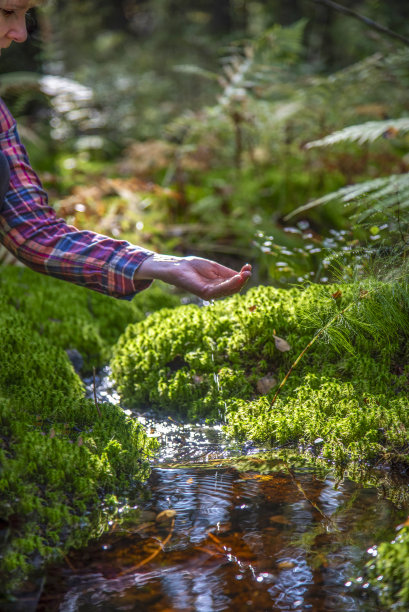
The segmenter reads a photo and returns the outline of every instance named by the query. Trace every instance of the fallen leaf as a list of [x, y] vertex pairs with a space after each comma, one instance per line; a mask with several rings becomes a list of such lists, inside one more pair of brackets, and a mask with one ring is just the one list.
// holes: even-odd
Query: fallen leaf
[[277, 379], [275, 378], [271, 375], [266, 375], [258, 380], [256, 386], [258, 392], [262, 395], [266, 395], [271, 389], [273, 387], [277, 384]]
[[188, 484], [192, 484], [193, 482], [193, 478], [189, 478], [186, 482]]
[[172, 509], [168, 509], [161, 512], [157, 515], [155, 520], [158, 522], [171, 519], [175, 517], [176, 515], [176, 511]]
[[287, 341], [275, 335], [274, 334], [274, 339], [276, 348], [281, 352], [286, 352], [291, 350], [291, 347]]
[[276, 523], [286, 525], [291, 523], [291, 522], [288, 518], [283, 515], [274, 515], [269, 518], [270, 521]]
[[279, 563], [278, 564], [278, 568], [281, 569], [291, 569], [295, 567], [295, 563], [291, 561], [283, 561]]

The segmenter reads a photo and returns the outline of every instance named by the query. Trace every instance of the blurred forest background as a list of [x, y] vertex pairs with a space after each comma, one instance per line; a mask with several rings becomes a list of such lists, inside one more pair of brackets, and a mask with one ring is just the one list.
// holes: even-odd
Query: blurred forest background
[[92, 229], [165, 253], [204, 255], [237, 267], [248, 260], [256, 267], [254, 281], [279, 284], [331, 280], [333, 261], [340, 262], [344, 279], [371, 266], [376, 256], [394, 249], [405, 255], [409, 232], [409, 113], [409, 2], [402, 0], [342, 0], [350, 15], [326, 0], [54, 0], [46, 9], [30, 11], [28, 42], [3, 52], [0, 64], [0, 93], [16, 116], [22, 138], [59, 214], [80, 228]]

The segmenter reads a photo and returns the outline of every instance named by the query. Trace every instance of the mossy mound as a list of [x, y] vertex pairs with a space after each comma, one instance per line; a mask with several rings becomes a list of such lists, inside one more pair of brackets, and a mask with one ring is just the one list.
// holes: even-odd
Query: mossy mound
[[[404, 337], [409, 329], [409, 310], [401, 300], [394, 304], [394, 330], [385, 329], [384, 340], [375, 339], [374, 329], [363, 321], [361, 333], [351, 338], [353, 352], [338, 351], [331, 343], [316, 342], [304, 356], [289, 378], [272, 408], [271, 402], [278, 385], [294, 361], [314, 336], [307, 313], [324, 322], [341, 313], [351, 304], [351, 311], [363, 308], [362, 300], [356, 300], [356, 290], [351, 286], [324, 287], [312, 285], [305, 289], [293, 288], [289, 290], [261, 287], [251, 290], [244, 296], [236, 296], [204, 308], [191, 305], [155, 313], [144, 321], [128, 327], [116, 346], [112, 364], [113, 374], [124, 401], [131, 406], [149, 405], [165, 411], [177, 411], [190, 417], [225, 418], [229, 432], [238, 439], [249, 439], [274, 446], [287, 444], [318, 445], [322, 455], [338, 462], [377, 460], [381, 457], [401, 460], [409, 446], [409, 418], [407, 349]], [[385, 295], [374, 292], [365, 299], [377, 311], [385, 300]], [[292, 350], [284, 351], [287, 347], [280, 339], [288, 342]], [[386, 326], [390, 323], [383, 318], [381, 324]]]
[[[142, 427], [124, 414], [119, 407], [102, 403], [98, 409], [92, 401], [85, 399], [83, 386], [61, 345], [78, 341], [78, 348], [84, 350], [88, 336], [84, 331], [85, 321], [95, 334], [99, 360], [103, 354], [112, 330], [105, 332], [104, 327], [116, 313], [121, 321], [116, 323], [115, 334], [136, 312], [128, 308], [120, 318], [122, 303], [117, 309], [113, 300], [106, 303], [97, 299], [96, 303], [100, 309], [99, 319], [94, 318], [74, 287], [68, 287], [64, 298], [61, 283], [54, 285], [50, 278], [32, 284], [33, 274], [21, 270], [5, 271], [1, 269], [0, 314], [0, 551], [0, 569], [3, 595], [18, 586], [27, 574], [62, 555], [73, 546], [84, 545], [90, 537], [107, 528], [110, 516], [108, 508], [115, 506], [115, 496], [139, 485], [149, 474], [148, 458], [153, 448]], [[62, 338], [52, 326], [49, 317], [56, 314], [61, 321]], [[74, 320], [78, 313], [80, 320], [73, 330], [64, 319]]]
[[370, 579], [379, 592], [381, 602], [387, 610], [397, 610], [401, 612], [407, 611], [409, 606], [409, 533], [408, 520], [404, 525], [400, 527], [398, 534], [392, 542], [385, 542], [379, 545], [375, 553], [375, 558], [369, 564]]
[[104, 365], [110, 360], [111, 348], [128, 324], [144, 319], [148, 313], [153, 312], [159, 308], [176, 306], [181, 302], [176, 296], [169, 293], [160, 284], [156, 284], [147, 291], [140, 293], [131, 301], [119, 300], [49, 277], [38, 274], [28, 269], [14, 266], [0, 266], [0, 292], [8, 304], [23, 315], [37, 332], [51, 341], [53, 345], [67, 350], [76, 349], [83, 356], [85, 370]]

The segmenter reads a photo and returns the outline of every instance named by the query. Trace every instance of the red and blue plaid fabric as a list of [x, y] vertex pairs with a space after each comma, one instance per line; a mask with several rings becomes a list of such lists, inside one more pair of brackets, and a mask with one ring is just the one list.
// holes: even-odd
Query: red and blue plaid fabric
[[26, 265], [41, 273], [57, 277], [115, 297], [130, 300], [138, 292], [148, 287], [152, 281], [134, 281], [134, 274], [139, 265], [153, 253], [128, 242], [117, 240], [89, 231], [80, 231], [59, 218], [48, 202], [47, 196], [38, 177], [31, 167], [26, 151], [20, 140], [14, 119], [4, 103], [0, 98], [0, 149], [8, 159], [10, 167], [10, 188], [6, 195], [4, 205], [0, 212], [0, 240], [4, 246]]

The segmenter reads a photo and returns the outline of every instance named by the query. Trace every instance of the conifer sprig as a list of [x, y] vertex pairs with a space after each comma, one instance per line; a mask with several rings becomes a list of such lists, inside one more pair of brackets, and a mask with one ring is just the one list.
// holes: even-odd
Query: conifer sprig
[[[271, 403], [271, 408], [275, 403], [278, 396], [294, 370], [305, 355], [316, 342], [321, 338], [338, 350], [354, 351], [354, 343], [361, 339], [373, 338], [374, 344], [385, 343], [385, 338], [390, 342], [399, 335], [407, 335], [409, 331], [408, 326], [409, 294], [409, 279], [407, 263], [405, 259], [399, 270], [394, 270], [390, 273], [390, 277], [382, 281], [378, 280], [374, 277], [363, 282], [356, 281], [355, 294], [347, 305], [339, 309], [337, 302], [343, 298], [341, 292], [334, 293], [331, 297], [329, 319], [324, 323], [320, 320], [320, 316], [315, 309], [305, 313], [306, 320], [312, 326], [320, 325], [314, 336], [301, 352], [291, 366], [278, 388]], [[338, 311], [333, 313], [334, 307]]]

